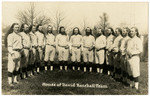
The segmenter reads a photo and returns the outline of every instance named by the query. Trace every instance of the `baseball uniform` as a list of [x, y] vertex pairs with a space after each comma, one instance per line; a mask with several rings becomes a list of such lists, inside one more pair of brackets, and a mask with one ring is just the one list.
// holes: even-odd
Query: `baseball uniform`
[[[45, 41], [44, 34], [38, 31], [35, 32], [35, 33], [37, 37], [37, 48], [38, 54], [37, 52], [37, 57], [38, 65], [37, 63], [38, 66], [36, 67], [40, 67], [41, 70], [44, 70], [44, 67], [42, 63], [43, 61], [43, 50], [45, 45]], [[37, 68], [37, 72], [39, 72], [39, 68]]]
[[[19, 35], [22, 37], [23, 47], [24, 50], [23, 51], [24, 56], [21, 58], [21, 66], [22, 70], [24, 67], [26, 69], [28, 65], [29, 55], [29, 51], [31, 47], [30, 36], [24, 32], [20, 32]], [[25, 72], [24, 70], [23, 72]]]
[[[21, 53], [20, 53], [23, 47], [22, 44], [22, 40], [20, 36], [21, 35], [19, 35], [14, 32], [10, 34], [9, 34], [7, 38], [8, 52], [8, 83], [11, 84], [12, 84], [12, 82], [17, 82], [17, 77], [18, 71], [20, 67], [21, 55]], [[14, 74], [14, 81], [13, 81], [12, 80], [12, 74]], [[13, 56], [16, 57], [16, 60], [13, 60]]]
[[88, 36], [84, 36], [83, 39], [83, 61], [86, 62], [93, 62], [93, 50], [89, 51], [89, 48], [93, 46], [94, 48], [95, 44], [95, 40], [94, 36], [90, 35]]
[[96, 64], [103, 64], [104, 63], [105, 55], [105, 49], [104, 49], [106, 46], [106, 37], [103, 35], [99, 36], [96, 40], [95, 44], [96, 48], [98, 48], [100, 49], [96, 51]]
[[[113, 42], [115, 38], [112, 34], [111, 35], [107, 37], [106, 42], [106, 63], [108, 71], [108, 76], [109, 74], [110, 73], [111, 73], [111, 76], [114, 68], [112, 67], [114, 67], [113, 64], [113, 53], [111, 52], [113, 44]], [[109, 71], [110, 71], [110, 72], [109, 72]]]
[[59, 55], [58, 56], [59, 61], [68, 61], [69, 51], [69, 49], [67, 49], [64, 47], [68, 45], [69, 47], [69, 36], [68, 35], [64, 35], [58, 34], [56, 37], [57, 50]]
[[126, 53], [127, 46], [127, 42], [130, 38], [131, 37], [127, 36], [123, 38], [122, 37], [120, 44], [121, 42], [120, 49], [121, 54], [120, 59], [120, 63], [122, 71], [122, 75], [124, 83], [126, 80], [128, 71], [127, 70], [127, 66]]
[[121, 71], [120, 64], [120, 50], [119, 52], [120, 48], [120, 42], [122, 38], [122, 36], [120, 35], [116, 37], [114, 41], [113, 48], [112, 46], [113, 58], [113, 65], [115, 69], [114, 70], [115, 74], [115, 78], [121, 79], [120, 78]]
[[[80, 70], [80, 63], [79, 63], [81, 60], [81, 54], [82, 40], [82, 36], [78, 34], [79, 35], [72, 35], [70, 39], [71, 46], [70, 50], [71, 48], [71, 54], [72, 54], [71, 58], [72, 62], [73, 70], [75, 70], [74, 66], [79, 68], [77, 69]], [[75, 63], [76, 62], [78, 63]]]
[[[29, 63], [32, 64], [32, 71], [34, 75], [36, 71], [37, 70], [35, 70], [37, 66], [36, 60], [37, 58], [37, 36], [31, 31], [29, 34], [30, 38], [31, 42], [30, 40], [31, 44], [31, 48], [32, 46], [29, 59]], [[31, 73], [31, 75], [32, 75], [32, 74]]]
[[[47, 70], [48, 61], [50, 60], [51, 68], [52, 71], [53, 69], [53, 65], [55, 54], [55, 47], [56, 45], [55, 40], [55, 36], [51, 33], [50, 35], [49, 32], [46, 36], [46, 41], [45, 54], [44, 60], [45, 62], [45, 70]], [[48, 65], [48, 67], [49, 67], [49, 66]]]
[[132, 76], [135, 77], [141, 76], [140, 75], [140, 58], [139, 54], [143, 51], [143, 47], [141, 39], [136, 36], [135, 37], [130, 39], [127, 44], [127, 51], [126, 49], [127, 53], [128, 54], [132, 54], [132, 56], [128, 57], [128, 61], [127, 59], [128, 62], [129, 67], [130, 66]]

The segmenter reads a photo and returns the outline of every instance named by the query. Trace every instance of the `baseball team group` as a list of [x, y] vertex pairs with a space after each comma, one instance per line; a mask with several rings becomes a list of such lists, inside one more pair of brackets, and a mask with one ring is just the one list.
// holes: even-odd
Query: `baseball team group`
[[[98, 28], [96, 30], [96, 37], [92, 34], [92, 30], [89, 26], [85, 30], [85, 35], [82, 35], [78, 27], [75, 27], [72, 31], [72, 35], [70, 36], [65, 32], [65, 27], [61, 26], [56, 36], [53, 32], [53, 26], [49, 25], [47, 26], [47, 30], [44, 34], [43, 30], [43, 26], [41, 24], [37, 25], [33, 25], [23, 24], [22, 23], [21, 28], [18, 23], [13, 23], [11, 27], [8, 31], [5, 36], [5, 46], [8, 50], [8, 83], [11, 87], [19, 83], [17, 75], [19, 75], [21, 79], [25, 79], [34, 76], [38, 76], [38, 74], [45, 73], [46, 75], [47, 70], [53, 71], [56, 65], [54, 61], [57, 59], [60, 62], [57, 64], [59, 69], [58, 72], [67, 71], [65, 72], [79, 71], [83, 74], [88, 72], [92, 74], [95, 69], [94, 75], [101, 75], [104, 69], [104, 63], [107, 70], [107, 74], [112, 80], [116, 80], [122, 82], [125, 88], [135, 88], [137, 91], [139, 88], [140, 64], [140, 55], [143, 49], [142, 39], [140, 39], [138, 29], [135, 27], [127, 28], [129, 27], [119, 28], [119, 27], [114, 30], [110, 26], [106, 29]], [[71, 63], [68, 63], [69, 59], [71, 59]], [[105, 34], [103, 33], [107, 33], [107, 37]]]

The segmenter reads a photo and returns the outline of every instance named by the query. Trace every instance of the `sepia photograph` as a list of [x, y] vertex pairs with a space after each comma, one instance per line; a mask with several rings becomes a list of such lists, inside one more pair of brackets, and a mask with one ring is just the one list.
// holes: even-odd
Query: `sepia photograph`
[[2, 21], [1, 25], [1, 63], [1, 95], [148, 95], [148, 48], [149, 14], [149, 2], [91, 2], [85, 1], [79, 2], [68, 2], [40, 1], [2, 1], [1, 12]]

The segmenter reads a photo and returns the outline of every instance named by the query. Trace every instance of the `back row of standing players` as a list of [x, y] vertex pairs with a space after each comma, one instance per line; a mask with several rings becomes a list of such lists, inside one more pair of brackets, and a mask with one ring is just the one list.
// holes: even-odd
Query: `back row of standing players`
[[[40, 24], [36, 26], [32, 24], [29, 28], [27, 24], [22, 24], [19, 32], [19, 23], [14, 23], [6, 35], [5, 40], [5, 46], [8, 47], [8, 82], [11, 87], [14, 84], [18, 83], [17, 79], [17, 75], [19, 72], [21, 79], [38, 74], [42, 71], [53, 70], [54, 62], [55, 55], [58, 55], [59, 65], [60, 69], [59, 71], [63, 70], [63, 66], [66, 72], [70, 66], [72, 70], [79, 69], [77, 70], [83, 69], [84, 72], [92, 72], [92, 69], [96, 69], [98, 74], [103, 72], [104, 63], [105, 59], [108, 72], [107, 74], [113, 79], [120, 80], [128, 86], [129, 85], [138, 89], [140, 72], [140, 59], [139, 55], [142, 51], [142, 42], [138, 35], [138, 30], [135, 26], [130, 29], [126, 27], [122, 29], [120, 28], [116, 28], [115, 31], [111, 28], [107, 29], [108, 36], [106, 37], [102, 28], [97, 28], [96, 40], [92, 34], [92, 28], [87, 27], [85, 31], [86, 35], [82, 36], [80, 32], [78, 27], [73, 28], [73, 33], [70, 38], [65, 31], [65, 27], [60, 27], [58, 36], [53, 35], [53, 27], [50, 25], [47, 26], [47, 34], [42, 33], [42, 25]], [[71, 55], [71, 59], [72, 63], [68, 64], [69, 55]], [[83, 64], [81, 64], [81, 54], [83, 57]], [[95, 63], [94, 61], [95, 58]]]

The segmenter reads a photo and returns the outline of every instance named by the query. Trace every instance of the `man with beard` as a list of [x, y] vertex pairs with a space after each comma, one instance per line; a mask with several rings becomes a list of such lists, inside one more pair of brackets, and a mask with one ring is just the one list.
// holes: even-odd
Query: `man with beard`
[[[52, 31], [53, 31], [53, 27], [50, 25], [48, 25], [47, 30], [46, 41], [45, 54], [44, 60], [45, 62], [45, 72], [47, 69], [47, 65], [49, 70], [50, 67], [51, 72], [53, 70], [53, 66], [55, 54], [55, 47], [56, 45], [55, 40], [55, 36]], [[48, 62], [50, 59], [50, 65], [49, 67]]]
[[81, 51], [82, 41], [82, 37], [78, 27], [76, 27], [73, 29], [73, 33], [70, 39], [71, 46], [70, 51], [72, 55], [71, 57], [72, 63], [72, 69], [75, 70], [75, 67], [78, 67], [78, 70], [80, 70], [80, 63], [81, 59], [80, 61], [81, 55]]
[[35, 35], [36, 33], [37, 39], [37, 53], [38, 51], [37, 56], [37, 73], [40, 74], [39, 71], [43, 71], [44, 69], [44, 64], [42, 64], [43, 59], [42, 61], [43, 58], [43, 54], [45, 43], [45, 38], [42, 30], [42, 26], [40, 23], [38, 26], [37, 24]]
[[67, 67], [68, 63], [67, 63], [69, 55], [69, 36], [66, 34], [65, 29], [62, 25], [59, 30], [59, 33], [56, 37], [56, 50], [58, 53], [58, 58], [60, 66], [60, 72], [63, 68], [64, 65], [65, 67], [65, 71], [67, 71]]
[[121, 72], [122, 78], [122, 80], [125, 85], [126, 85], [127, 79], [127, 77], [129, 77], [128, 73], [129, 73], [127, 69], [127, 61], [125, 56], [126, 54], [127, 42], [130, 38], [128, 35], [128, 34], [130, 31], [131, 30], [127, 27], [123, 28], [122, 36], [124, 37], [121, 39], [120, 45], [121, 43], [120, 47], [120, 51], [121, 55], [120, 58], [120, 62], [122, 73]]
[[113, 42], [115, 37], [114, 34], [114, 30], [112, 28], [108, 28], [107, 32], [109, 36], [107, 37], [106, 42], [106, 68], [108, 71], [108, 75], [114, 76], [113, 75], [114, 68], [113, 63], [113, 58], [112, 54], [113, 56], [112, 50]]
[[36, 61], [37, 51], [37, 36], [35, 34], [36, 30], [36, 26], [35, 25], [31, 25], [29, 28], [30, 33], [29, 31], [29, 33], [31, 41], [31, 46], [32, 48], [30, 53], [29, 62], [31, 65], [30, 71], [33, 71], [31, 72], [30, 73], [31, 77], [33, 74], [36, 75], [36, 71], [37, 65]]
[[97, 38], [95, 44], [96, 53], [95, 51], [96, 56], [96, 60], [95, 58], [97, 70], [97, 74], [100, 73], [104, 72], [103, 71], [103, 66], [105, 58], [105, 53], [106, 41], [106, 37], [102, 34], [104, 34], [104, 30], [100, 28], [99, 27], [97, 34]]
[[127, 61], [131, 71], [132, 76], [130, 76], [131, 84], [129, 85], [137, 89], [138, 91], [139, 87], [139, 83], [140, 69], [140, 55], [143, 50], [142, 47], [143, 49], [142, 41], [139, 37], [139, 33], [137, 28], [136, 27], [132, 27], [131, 30], [131, 32], [129, 34], [131, 38], [128, 42], [127, 44], [127, 48], [126, 53], [128, 57]]
[[26, 24], [22, 24], [21, 26], [19, 35], [22, 37], [23, 47], [23, 52], [24, 56], [21, 57], [21, 68], [19, 69], [23, 72], [20, 72], [21, 76], [21, 78], [25, 78], [29, 76], [30, 76], [29, 73], [29, 72], [31, 65], [28, 63], [29, 59], [29, 50], [31, 50], [31, 43], [29, 33], [28, 25]]
[[120, 81], [121, 70], [120, 65], [120, 61], [119, 63], [120, 59], [120, 50], [119, 52], [120, 45], [120, 41], [122, 38], [122, 32], [121, 28], [116, 28], [115, 31], [115, 35], [116, 37], [114, 41], [113, 48], [112, 46], [113, 59], [114, 71], [116, 80]]
[[[88, 67], [88, 69], [91, 69], [89, 70], [92, 74], [93, 59], [93, 50], [95, 46], [95, 39], [93, 35], [92, 36], [92, 31], [90, 27], [87, 27], [85, 31], [86, 33], [86, 34], [83, 38], [83, 54], [84, 68], [84, 72], [86, 72]], [[89, 62], [89, 67], [88, 65]]]

